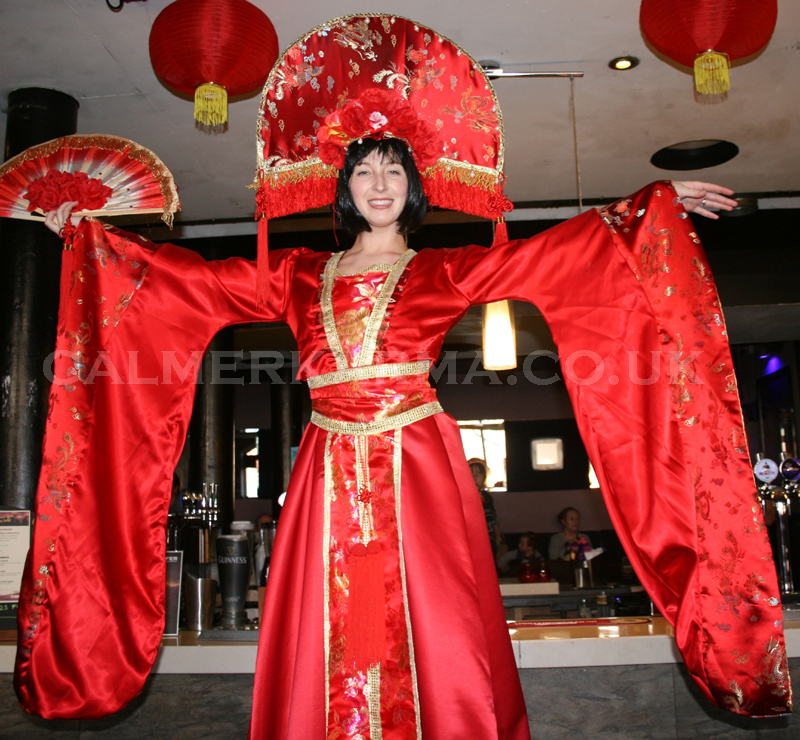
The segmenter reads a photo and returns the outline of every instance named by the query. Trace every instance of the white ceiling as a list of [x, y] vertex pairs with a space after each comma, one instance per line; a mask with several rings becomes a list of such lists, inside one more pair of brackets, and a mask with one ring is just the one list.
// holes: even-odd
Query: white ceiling
[[[575, 82], [579, 148], [584, 198], [621, 196], [656, 178], [671, 176], [648, 163], [651, 155], [663, 146], [685, 140], [715, 138], [731, 140], [742, 150], [738, 158], [718, 167], [689, 175], [720, 181], [741, 192], [788, 192], [800, 190], [800, 3], [781, 0], [776, 30], [767, 48], [753, 60], [732, 69], [732, 89], [725, 103], [705, 106], [694, 99], [691, 74], [658, 58], [643, 40], [638, 23], [638, 3], [633, 0], [510, 0], [503, 2], [406, 0], [402, 3], [374, 0], [367, 10], [393, 12], [418, 20], [458, 43], [477, 59], [498, 59], [507, 70], [584, 71], [586, 77]], [[4, 104], [11, 89], [32, 86], [56, 88], [80, 100], [79, 133], [117, 133], [154, 150], [172, 170], [181, 192], [184, 221], [252, 217], [254, 192], [245, 187], [252, 181], [255, 163], [254, 138], [258, 93], [230, 105], [228, 131], [211, 136], [194, 128], [192, 101], [169, 90], [155, 77], [148, 55], [148, 34], [154, 18], [171, 0], [141, 0], [126, 4], [120, 13], [110, 12], [104, 0], [4, 0], [0, 6], [0, 98]], [[516, 202], [576, 198], [572, 133], [569, 115], [569, 79], [503, 79], [495, 83], [504, 115], [507, 138], [507, 195]], [[316, 0], [312, 3], [280, 3], [275, 0], [251, 0], [273, 20], [282, 49], [313, 26], [337, 16], [366, 10], [360, 0]], [[642, 59], [638, 68], [620, 73], [607, 68], [609, 59], [629, 53]], [[5, 113], [0, 118], [0, 135], [4, 135]]]

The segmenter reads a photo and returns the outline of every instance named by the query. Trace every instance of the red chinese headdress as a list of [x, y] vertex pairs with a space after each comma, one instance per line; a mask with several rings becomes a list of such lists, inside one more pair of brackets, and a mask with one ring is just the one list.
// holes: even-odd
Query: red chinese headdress
[[432, 205], [498, 220], [513, 207], [503, 194], [504, 137], [501, 112], [494, 90], [480, 65], [458, 46], [431, 29], [405, 18], [378, 13], [346, 16], [332, 20], [303, 35], [276, 61], [262, 93], [257, 126], [257, 216], [259, 222], [259, 294], [262, 301], [266, 278], [266, 220], [333, 203], [337, 179], [348, 143], [367, 136], [400, 138], [408, 144], [419, 170], [425, 194]]

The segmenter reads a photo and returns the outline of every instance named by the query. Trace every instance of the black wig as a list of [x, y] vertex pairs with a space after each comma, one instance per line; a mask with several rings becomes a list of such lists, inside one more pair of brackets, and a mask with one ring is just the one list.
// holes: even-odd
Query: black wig
[[419, 173], [406, 143], [398, 138], [364, 138], [353, 142], [348, 146], [344, 165], [339, 173], [334, 207], [337, 224], [352, 236], [371, 229], [370, 225], [356, 207], [350, 191], [349, 183], [355, 167], [373, 152], [377, 150], [382, 160], [400, 164], [406, 172], [408, 183], [408, 194], [406, 204], [398, 219], [398, 233], [405, 234], [412, 232], [420, 226], [428, 210], [428, 202], [424, 193]]

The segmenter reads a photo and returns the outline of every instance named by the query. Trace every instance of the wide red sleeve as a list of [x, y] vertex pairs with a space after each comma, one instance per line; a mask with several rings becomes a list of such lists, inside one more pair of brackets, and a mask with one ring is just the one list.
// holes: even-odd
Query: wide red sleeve
[[601, 486], [612, 521], [638, 576], [659, 609], [674, 626], [677, 644], [694, 679], [713, 704], [747, 715], [774, 715], [791, 711], [792, 699], [784, 643], [781, 602], [775, 570], [752, 475], [735, 378], [721, 307], [704, 252], [681, 204], [668, 183], [658, 183], [600, 212], [594, 210], [534, 238], [487, 249], [454, 250], [446, 260], [451, 282], [471, 304], [511, 298], [533, 302], [540, 308], [552, 331], [581, 433]]
[[165, 529], [173, 471], [182, 447], [192, 409], [197, 367], [212, 336], [226, 324], [283, 319], [298, 249], [271, 254], [271, 299], [267, 310], [256, 309], [254, 264], [238, 258], [209, 264], [196, 254], [167, 244], [157, 249], [144, 240], [85, 220], [76, 234], [73, 260], [65, 269], [55, 358], [44, 370], [53, 374], [41, 473], [36, 497], [34, 536], [27, 563], [19, 609], [19, 637], [15, 677], [16, 690], [23, 708], [47, 718], [96, 718], [118, 710], [140, 692], [156, 656], [164, 626], [165, 564]]

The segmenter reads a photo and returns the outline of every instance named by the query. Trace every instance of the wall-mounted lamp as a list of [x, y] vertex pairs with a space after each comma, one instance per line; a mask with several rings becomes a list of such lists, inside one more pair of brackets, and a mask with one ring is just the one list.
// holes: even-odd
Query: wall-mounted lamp
[[537, 439], [531, 440], [531, 455], [532, 467], [536, 470], [559, 470], [563, 469], [563, 440], [560, 438], [549, 438], [545, 439]]

